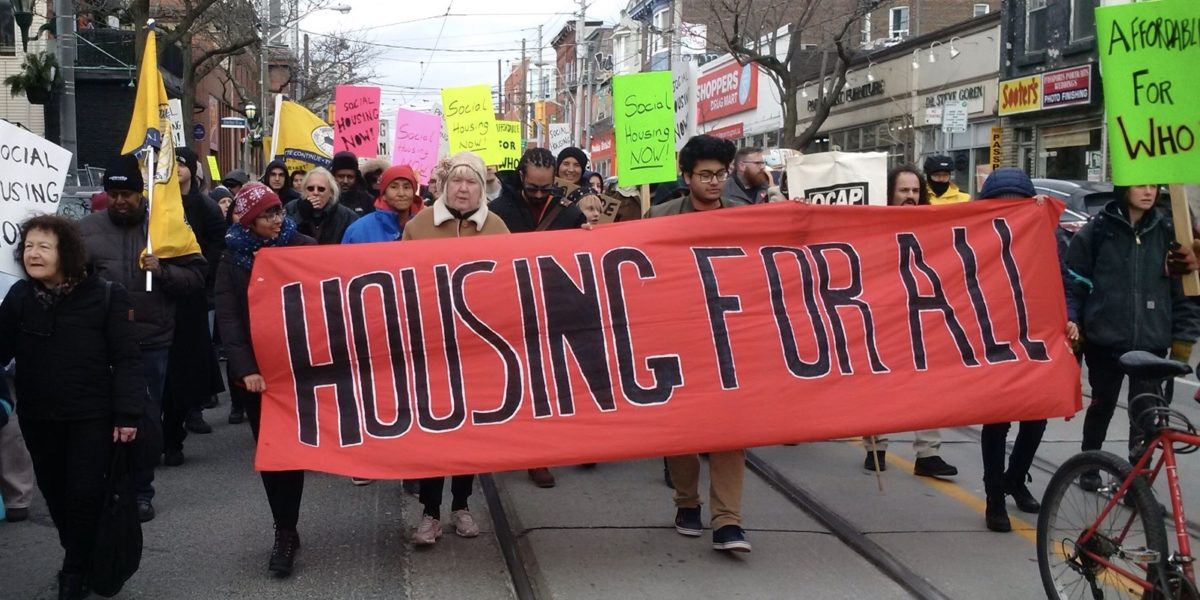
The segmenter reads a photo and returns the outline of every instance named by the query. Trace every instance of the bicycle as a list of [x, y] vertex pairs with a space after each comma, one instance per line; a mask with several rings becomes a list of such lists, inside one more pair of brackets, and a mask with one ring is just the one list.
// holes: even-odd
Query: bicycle
[[[1105, 451], [1087, 451], [1076, 455], [1059, 467], [1047, 486], [1037, 524], [1037, 546], [1039, 569], [1048, 599], [1087, 598], [1094, 600], [1113, 598], [1137, 598], [1143, 600], [1199, 600], [1176, 460], [1176, 456], [1200, 450], [1200, 435], [1187, 417], [1169, 407], [1161, 391], [1166, 382], [1191, 372], [1190, 365], [1138, 351], [1124, 354], [1118, 362], [1128, 377], [1154, 383], [1155, 393], [1142, 393], [1130, 401], [1129, 412], [1140, 439], [1131, 452], [1137, 464]], [[1176, 535], [1175, 552], [1170, 551], [1164, 523], [1163, 507], [1156, 500], [1152, 485], [1165, 469]], [[1079, 483], [1080, 475], [1099, 471], [1100, 488], [1086, 491]]]

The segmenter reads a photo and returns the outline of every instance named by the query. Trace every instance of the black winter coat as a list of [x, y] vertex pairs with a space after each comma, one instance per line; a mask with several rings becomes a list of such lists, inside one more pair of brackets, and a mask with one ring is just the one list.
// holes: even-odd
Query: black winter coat
[[[251, 338], [250, 316], [248, 305], [248, 289], [251, 272], [236, 265], [227, 251], [219, 263], [216, 284], [216, 320], [227, 357], [227, 369], [230, 385], [237, 385], [245, 376], [261, 373], [254, 354]], [[296, 235], [289, 246], [299, 246], [316, 245], [316, 240], [305, 235]]]
[[[533, 214], [520, 189], [509, 182], [505, 182], [500, 196], [488, 204], [488, 209], [501, 218], [511, 233], [519, 233], [536, 231], [539, 223], [539, 218]], [[576, 204], [571, 203], [563, 207], [544, 230], [579, 229], [587, 220]], [[553, 204], [546, 209], [544, 218], [547, 218], [554, 209]], [[567, 201], [554, 198], [553, 202]]]
[[108, 307], [105, 311], [106, 281], [90, 275], [51, 307], [47, 307], [35, 297], [35, 284], [25, 279], [14, 284], [0, 306], [0, 366], [16, 359], [16, 391], [19, 398], [18, 412], [23, 419], [65, 421], [112, 419], [114, 426], [137, 427], [145, 406], [146, 386], [128, 295], [122, 286], [113, 283], [108, 293]]
[[183, 205], [187, 221], [194, 233], [203, 255], [209, 267], [206, 272], [205, 295], [211, 305], [216, 268], [225, 246], [224, 237], [228, 227], [217, 203], [194, 187], [183, 198]]
[[285, 204], [285, 212], [287, 216], [296, 222], [298, 231], [303, 235], [313, 238], [317, 244], [325, 245], [332, 244], [340, 244], [346, 231], [358, 218], [354, 211], [336, 202], [328, 203], [322, 210], [318, 221], [310, 204], [307, 200], [301, 199]]
[[146, 226], [122, 226], [114, 223], [107, 209], [83, 218], [79, 223], [89, 261], [89, 270], [102, 278], [119, 284], [126, 290], [134, 311], [135, 332], [143, 350], [167, 349], [174, 338], [176, 299], [203, 290], [208, 265], [202, 254], [160, 260], [161, 272], [153, 278], [152, 292], [145, 292], [145, 272], [140, 269], [139, 262], [141, 254], [146, 246]]

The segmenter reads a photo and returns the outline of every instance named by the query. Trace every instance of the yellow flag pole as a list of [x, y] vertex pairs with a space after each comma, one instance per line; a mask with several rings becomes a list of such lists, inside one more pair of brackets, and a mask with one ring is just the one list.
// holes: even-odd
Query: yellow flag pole
[[[153, 146], [147, 147], [147, 202], [146, 225], [146, 255], [152, 255], [153, 251], [150, 233], [150, 218], [152, 213], [153, 199], [155, 184], [156, 161], [155, 150]], [[148, 293], [152, 291], [153, 286], [152, 279], [152, 273], [147, 270], [145, 288]]]

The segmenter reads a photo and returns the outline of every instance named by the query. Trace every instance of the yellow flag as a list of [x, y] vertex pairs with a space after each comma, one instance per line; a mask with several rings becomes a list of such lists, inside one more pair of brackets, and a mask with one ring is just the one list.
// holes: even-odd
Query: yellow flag
[[283, 100], [277, 94], [273, 135], [267, 138], [270, 142], [264, 141], [264, 146], [270, 148], [271, 158], [284, 160], [289, 173], [297, 169], [309, 170], [317, 166], [329, 168], [333, 154], [334, 129], [310, 111], [296, 102]]
[[[133, 113], [122, 153], [134, 153], [142, 160], [142, 172], [146, 187], [146, 195], [151, 201], [148, 222], [148, 252], [160, 258], [170, 258], [200, 253], [201, 249], [191, 228], [186, 223], [176, 165], [175, 151], [170, 133], [170, 111], [167, 96], [157, 62], [156, 37], [152, 29], [148, 34], [140, 69]], [[148, 160], [152, 155], [155, 160], [154, 168], [150, 170]]]

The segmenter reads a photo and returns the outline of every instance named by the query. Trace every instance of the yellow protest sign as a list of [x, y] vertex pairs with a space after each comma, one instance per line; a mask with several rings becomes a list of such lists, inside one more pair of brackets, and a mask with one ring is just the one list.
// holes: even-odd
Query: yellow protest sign
[[496, 123], [494, 107], [490, 88], [486, 84], [454, 88], [443, 88], [442, 95], [444, 116], [449, 137], [449, 155], [464, 151], [476, 153], [484, 159], [485, 164], [494, 165], [499, 164], [500, 160], [496, 155], [496, 144], [492, 141]]
[[216, 156], [210, 155], [207, 158], [209, 169], [210, 181], [215, 184], [221, 182], [221, 176]]
[[495, 164], [498, 170], [516, 170], [521, 154], [521, 140], [520, 121], [501, 121], [497, 120], [495, 128], [496, 156], [499, 162]]

